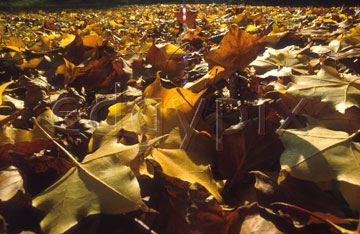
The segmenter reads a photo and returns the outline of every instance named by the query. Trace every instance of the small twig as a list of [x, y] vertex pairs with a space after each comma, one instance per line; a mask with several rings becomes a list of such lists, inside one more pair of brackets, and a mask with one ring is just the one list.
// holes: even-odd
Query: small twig
[[71, 153], [67, 150], [59, 143], [55, 140], [53, 138], [46, 130], [42, 128], [42, 127], [39, 123], [36, 118], [33, 118], [34, 122], [36, 125], [49, 139], [65, 153], [77, 166], [82, 168], [82, 166]]
[[16, 111], [12, 113], [12, 114], [0, 121], [0, 127], [9, 122], [10, 121], [12, 121], [18, 117], [22, 112], [23, 111], [17, 110]]

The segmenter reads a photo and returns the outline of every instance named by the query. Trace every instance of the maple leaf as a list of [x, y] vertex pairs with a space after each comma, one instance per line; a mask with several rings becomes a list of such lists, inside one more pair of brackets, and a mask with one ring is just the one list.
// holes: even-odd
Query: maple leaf
[[[329, 130], [325, 128], [311, 125], [306, 128], [299, 130], [279, 130], [280, 138], [284, 145], [285, 149], [281, 156], [280, 161], [282, 168], [290, 173], [294, 177], [315, 182], [328, 182], [332, 180], [336, 180], [342, 182], [346, 182], [357, 187], [360, 186], [359, 164], [360, 156], [360, 144], [352, 140], [357, 133], [350, 135], [345, 132]], [[347, 200], [351, 206], [359, 210], [360, 207], [357, 201]]]
[[[178, 77], [182, 78], [183, 74], [184, 65], [170, 58], [172, 54], [178, 55], [183, 52], [182, 51], [182, 50], [178, 48], [174, 48], [174, 46], [165, 46], [165, 53], [160, 49], [156, 47], [154, 42], [148, 51], [146, 57], [146, 62], [150, 64], [157, 70], [161, 70], [167, 73], [173, 77]], [[169, 59], [165, 58], [169, 56]]]
[[19, 37], [10, 37], [5, 43], [6, 47], [13, 50], [18, 52], [22, 52], [25, 51], [26, 46], [22, 39]]
[[292, 78], [293, 83], [289, 83], [287, 88], [287, 92], [293, 95], [300, 97], [304, 97], [313, 99], [317, 98], [325, 102], [329, 102], [333, 105], [335, 109], [341, 113], [345, 113], [345, 110], [353, 106], [359, 107], [360, 93], [360, 78], [357, 76], [349, 75], [345, 75], [341, 76], [334, 68], [327, 66], [323, 66], [321, 70], [316, 75], [306, 76], [298, 76], [294, 75]]
[[65, 175], [33, 200], [33, 205], [38, 208], [47, 212], [47, 214], [41, 223], [43, 231], [47, 233], [62, 233], [77, 223], [79, 219], [92, 214], [102, 213], [107, 214], [118, 214], [125, 213], [143, 208], [145, 205], [141, 199], [139, 185], [129, 166], [130, 161], [134, 159], [137, 155], [143, 153], [145, 149], [155, 143], [158, 139], [145, 143], [128, 146], [118, 143], [116, 137], [112, 137], [106, 144], [93, 153], [86, 156], [82, 163], [78, 163], [76, 167], [71, 168]]
[[202, 165], [195, 162], [191, 158], [186, 152], [180, 149], [162, 149], [158, 148], [152, 150], [151, 154], [151, 158], [160, 164], [165, 174], [175, 177], [179, 177], [183, 180], [193, 183], [198, 183], [202, 185], [221, 203], [222, 199], [215, 182], [213, 178], [210, 170], [209, 165]]
[[293, 71], [297, 72], [301, 74], [309, 74], [309, 65], [313, 67], [319, 63], [319, 60], [308, 56], [304, 53], [309, 47], [298, 49], [294, 46], [289, 46], [282, 49], [278, 50], [271, 48], [267, 48], [267, 49], [262, 56], [258, 56], [250, 65], [256, 68], [256, 74], [264, 74], [258, 77], [265, 78], [271, 76], [279, 77], [284, 76], [289, 76]]
[[236, 25], [231, 25], [228, 32], [220, 42], [220, 48], [211, 51], [205, 55], [205, 58], [208, 63], [210, 68], [216, 65], [224, 67], [227, 72], [231, 74], [237, 70], [242, 70], [256, 58], [260, 47], [262, 42], [264, 38], [257, 35], [250, 34], [242, 30]]
[[161, 103], [164, 108], [169, 108], [180, 109], [184, 113], [186, 117], [191, 118], [195, 110], [196, 105], [198, 101], [204, 92], [205, 90], [201, 92], [197, 93], [193, 93], [192, 91], [182, 88], [175, 88], [167, 89], [162, 86], [160, 80], [160, 76], [158, 72], [155, 81], [148, 86], [144, 91], [143, 94], [145, 98], [157, 98], [161, 99]]

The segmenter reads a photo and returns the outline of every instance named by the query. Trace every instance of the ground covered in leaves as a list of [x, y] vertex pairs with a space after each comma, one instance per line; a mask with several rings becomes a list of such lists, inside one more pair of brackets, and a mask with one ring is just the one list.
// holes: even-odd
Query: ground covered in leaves
[[360, 233], [358, 220], [360, 205], [360, 8], [307, 8], [214, 5], [167, 5], [131, 6], [108, 10], [78, 10], [51, 12], [1, 12], [0, 17], [0, 170], [0, 233], [201, 233]]

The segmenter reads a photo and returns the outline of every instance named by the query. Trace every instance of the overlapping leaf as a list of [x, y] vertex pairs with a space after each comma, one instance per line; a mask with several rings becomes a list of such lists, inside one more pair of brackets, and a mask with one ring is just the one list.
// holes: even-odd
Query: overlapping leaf
[[[329, 130], [325, 128], [316, 126], [309, 126], [305, 129], [297, 130], [280, 130], [280, 138], [284, 145], [285, 149], [281, 156], [280, 161], [282, 168], [289, 171], [292, 176], [298, 178], [315, 182], [329, 182], [333, 180], [342, 181], [356, 186], [360, 186], [359, 164], [360, 160], [360, 147], [359, 143], [352, 140], [357, 133], [350, 135], [344, 132]], [[350, 204], [354, 207], [359, 208], [358, 204]]]
[[359, 107], [360, 93], [360, 79], [358, 76], [348, 75], [340, 75], [333, 67], [323, 66], [321, 70], [316, 75], [308, 76], [292, 76], [293, 83], [290, 83], [287, 88], [287, 92], [296, 96], [310, 98], [317, 98], [325, 102], [329, 102], [333, 105], [335, 109], [342, 113], [347, 109], [353, 106]]
[[128, 146], [117, 143], [116, 136], [107, 141], [104, 147], [87, 156], [80, 165], [70, 169], [63, 177], [33, 200], [33, 205], [38, 208], [47, 212], [47, 214], [41, 223], [44, 232], [49, 233], [62, 233], [77, 223], [82, 218], [90, 215], [99, 213], [112, 214], [120, 214], [143, 208], [145, 206], [141, 199], [139, 185], [129, 166], [130, 161], [140, 154], [149, 146], [158, 140], [154, 140], [146, 144], [139, 144]]

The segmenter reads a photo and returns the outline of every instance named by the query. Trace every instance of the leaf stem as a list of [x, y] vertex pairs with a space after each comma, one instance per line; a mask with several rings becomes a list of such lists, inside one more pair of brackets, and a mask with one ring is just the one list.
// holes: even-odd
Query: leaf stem
[[33, 118], [34, 121], [36, 125], [49, 139], [65, 153], [77, 166], [82, 167], [75, 157], [59, 143], [55, 140], [53, 138], [46, 130], [42, 128], [42, 127], [39, 123], [36, 118]]
[[[110, 185], [103, 181], [91, 172], [89, 171], [79, 162], [77, 160], [74, 156], [59, 143], [55, 140], [53, 138], [46, 130], [42, 128], [42, 127], [36, 119], [35, 117], [34, 120], [34, 121], [36, 125], [52, 142], [57, 146], [76, 164], [77, 168], [81, 169], [81, 170], [96, 181], [109, 189], [118, 195], [124, 198], [132, 203], [136, 203], [130, 198], [129, 198], [124, 194], [123, 194], [114, 188]], [[139, 204], [138, 203], [139, 207], [145, 210], [145, 208], [141, 206], [144, 204]]]

